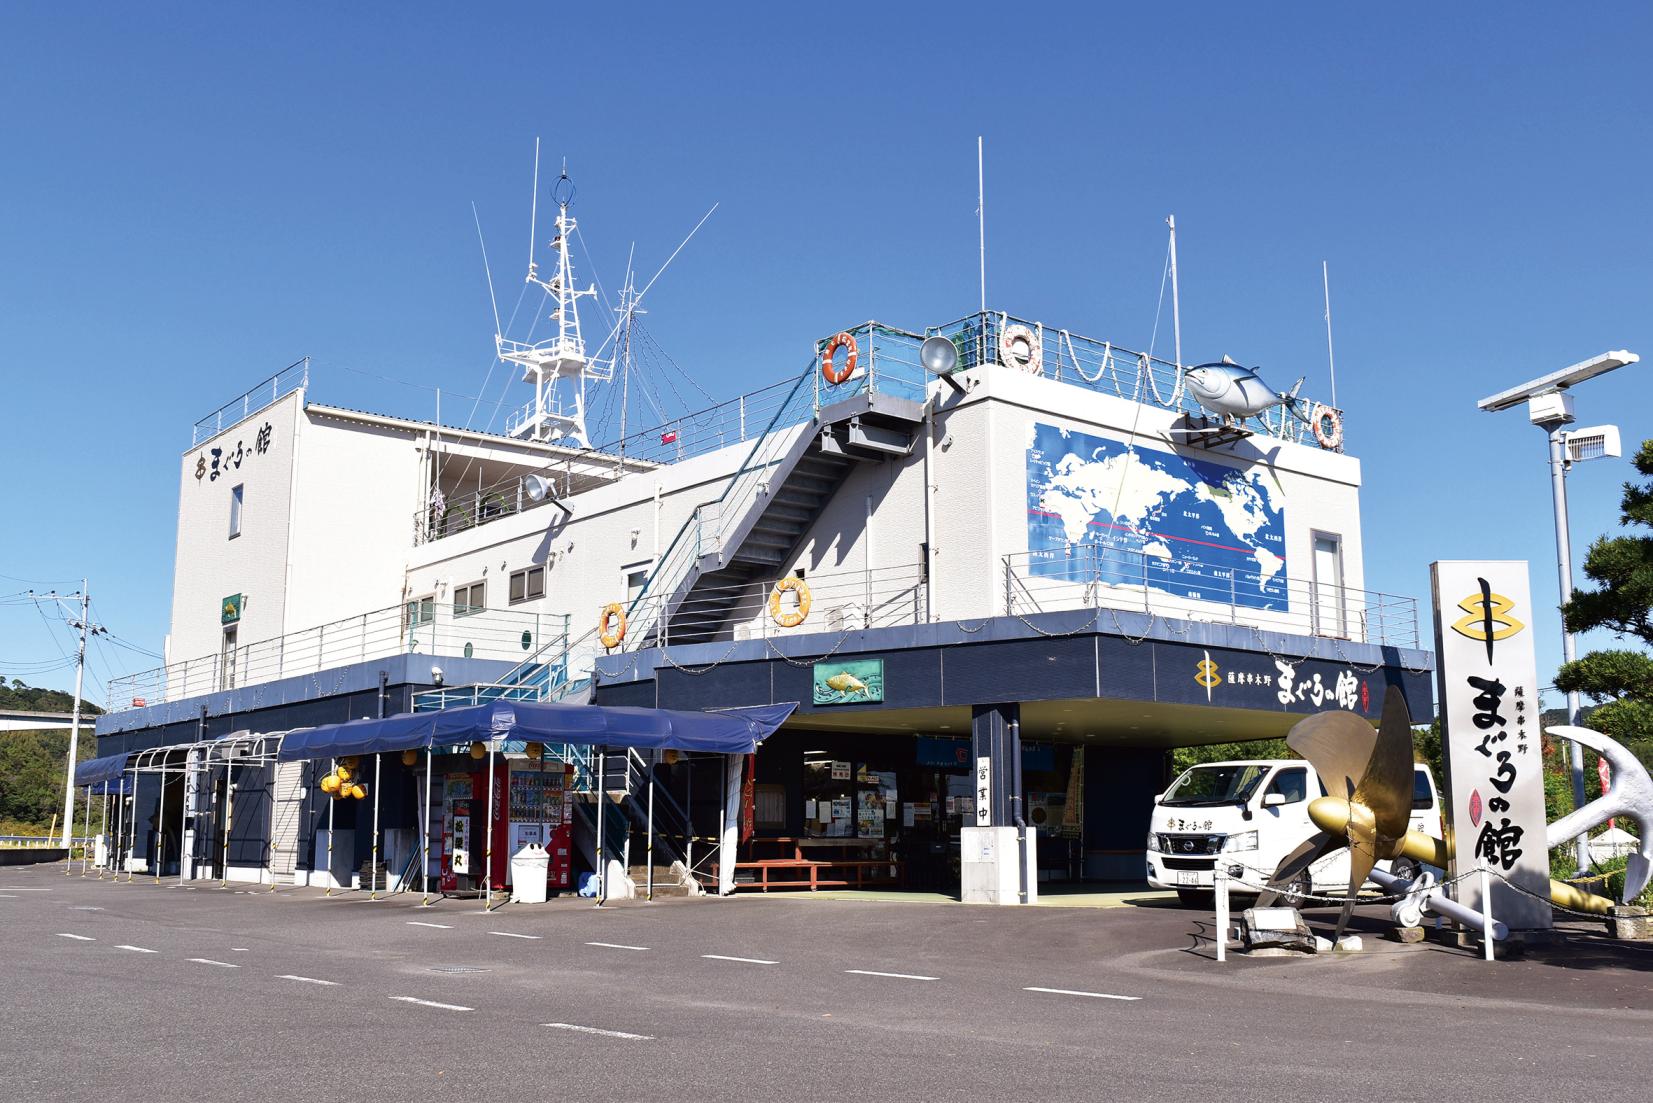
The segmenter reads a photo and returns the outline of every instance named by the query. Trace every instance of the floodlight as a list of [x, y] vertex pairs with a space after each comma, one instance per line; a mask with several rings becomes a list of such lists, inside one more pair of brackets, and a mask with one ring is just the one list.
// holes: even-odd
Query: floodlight
[[550, 480], [542, 476], [530, 474], [524, 478], [524, 488], [530, 500], [537, 503], [545, 500], [552, 487]]
[[1564, 390], [1576, 384], [1639, 361], [1639, 355], [1623, 350], [1615, 350], [1538, 378], [1519, 386], [1480, 400], [1478, 407], [1484, 411], [1495, 412], [1511, 408], [1536, 396]]
[[925, 369], [935, 374], [942, 375], [952, 372], [958, 364], [958, 351], [952, 340], [944, 336], [936, 335], [928, 338], [922, 343], [920, 350], [920, 360]]
[[1623, 456], [1619, 428], [1614, 425], [1600, 425], [1576, 429], [1562, 434], [1566, 458], [1570, 462], [1579, 462], [1601, 458], [1615, 458]]

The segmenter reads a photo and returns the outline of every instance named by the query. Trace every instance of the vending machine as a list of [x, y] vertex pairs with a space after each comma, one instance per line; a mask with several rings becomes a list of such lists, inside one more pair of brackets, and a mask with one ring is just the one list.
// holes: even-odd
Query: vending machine
[[[492, 865], [491, 885], [497, 890], [505, 887], [509, 865], [507, 826], [509, 820], [505, 806], [506, 765], [501, 761], [494, 769], [491, 860], [489, 839], [486, 828], [490, 808], [487, 770], [451, 771], [444, 775], [442, 816], [443, 829], [439, 888], [446, 893], [464, 888], [479, 889], [485, 885], [485, 867]], [[469, 884], [461, 884], [460, 878], [468, 878]]]
[[509, 791], [509, 856], [532, 842], [547, 850], [549, 861], [547, 888], [551, 891], [571, 888], [571, 831], [572, 809], [565, 798], [572, 785], [573, 767], [562, 763], [512, 759], [510, 766]]

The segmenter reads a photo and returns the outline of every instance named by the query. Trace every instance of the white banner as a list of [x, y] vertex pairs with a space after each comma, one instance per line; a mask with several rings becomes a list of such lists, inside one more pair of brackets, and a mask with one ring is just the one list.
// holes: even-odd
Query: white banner
[[[1442, 561], [1431, 565], [1440, 708], [1444, 726], [1443, 746], [1453, 826], [1455, 877], [1474, 871], [1481, 863], [1537, 897], [1529, 896], [1493, 879], [1492, 915], [1513, 930], [1549, 928], [1552, 924], [1541, 746], [1541, 704], [1539, 700], [1527, 563], [1523, 561]], [[1452, 893], [1458, 901], [1478, 910], [1481, 906], [1477, 877], [1457, 883]]]

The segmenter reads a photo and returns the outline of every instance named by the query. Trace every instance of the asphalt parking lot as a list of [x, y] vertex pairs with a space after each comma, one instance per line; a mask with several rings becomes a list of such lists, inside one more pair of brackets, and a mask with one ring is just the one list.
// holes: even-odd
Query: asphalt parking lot
[[1385, 1099], [1640, 1099], [1653, 1068], [1653, 949], [1587, 934], [1488, 965], [1472, 951], [1384, 942], [1381, 911], [1358, 917], [1369, 947], [1359, 956], [1214, 962], [1208, 915], [1172, 907], [998, 909], [927, 902], [738, 897], [596, 907], [575, 898], [485, 912], [472, 900], [418, 907], [418, 895], [371, 901], [363, 893], [243, 890], [65, 877], [61, 866], [0, 870], [0, 1083], [14, 1100], [484, 1098], [816, 1100], [829, 1093], [895, 1099], [1324, 1099], [1348, 1095]]

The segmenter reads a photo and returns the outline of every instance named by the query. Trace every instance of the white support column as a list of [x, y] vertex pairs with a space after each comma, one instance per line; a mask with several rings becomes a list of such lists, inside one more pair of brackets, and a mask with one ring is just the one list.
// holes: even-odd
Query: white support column
[[725, 756], [725, 781], [723, 807], [720, 828], [720, 846], [718, 863], [719, 875], [719, 895], [727, 896], [734, 892], [734, 868], [739, 839], [739, 827], [743, 756], [730, 754]]

